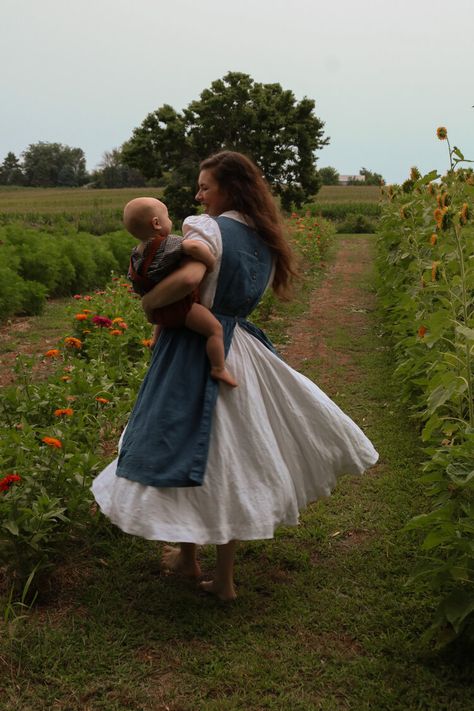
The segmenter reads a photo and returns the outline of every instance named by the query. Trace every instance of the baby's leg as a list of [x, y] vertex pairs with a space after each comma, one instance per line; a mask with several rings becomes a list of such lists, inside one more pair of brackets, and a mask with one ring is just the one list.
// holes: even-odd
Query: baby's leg
[[237, 387], [237, 383], [227, 370], [225, 366], [225, 353], [223, 337], [223, 329], [219, 322], [207, 308], [198, 303], [194, 303], [187, 315], [185, 322], [186, 327], [206, 337], [207, 339], [206, 351], [211, 365], [211, 376], [215, 379], [220, 380], [233, 387]]

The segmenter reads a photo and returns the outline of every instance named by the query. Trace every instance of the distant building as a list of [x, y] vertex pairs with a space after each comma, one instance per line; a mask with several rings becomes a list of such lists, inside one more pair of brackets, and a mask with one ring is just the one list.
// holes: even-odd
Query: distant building
[[339, 185], [347, 185], [352, 182], [365, 182], [365, 176], [363, 175], [339, 175], [339, 179], [338, 181]]

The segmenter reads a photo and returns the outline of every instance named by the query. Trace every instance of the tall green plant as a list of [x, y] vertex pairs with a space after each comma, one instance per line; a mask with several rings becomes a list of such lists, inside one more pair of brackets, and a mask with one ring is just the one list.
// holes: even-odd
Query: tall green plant
[[[474, 259], [474, 227], [472, 221], [474, 182], [472, 171], [458, 167], [465, 159], [460, 150], [448, 144], [450, 169], [440, 180], [435, 170], [422, 177], [416, 169], [401, 187], [387, 189], [389, 199], [380, 222], [379, 254], [380, 298], [384, 310], [386, 329], [392, 336], [397, 367], [395, 372], [401, 383], [401, 395], [413, 410], [413, 416], [418, 422], [427, 457], [422, 478], [431, 501], [431, 512], [418, 515], [408, 523], [407, 530], [422, 531], [422, 558], [410, 580], [419, 585], [429, 584], [437, 591], [439, 602], [433, 624], [427, 634], [445, 642], [474, 628]], [[439, 128], [437, 134], [441, 140], [447, 140], [447, 129]]]

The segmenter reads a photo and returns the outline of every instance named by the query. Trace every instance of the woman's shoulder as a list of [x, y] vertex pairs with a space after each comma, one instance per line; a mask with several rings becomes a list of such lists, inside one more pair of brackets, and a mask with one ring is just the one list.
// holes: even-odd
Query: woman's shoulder
[[221, 252], [221, 234], [220, 229], [217, 223], [213, 218], [206, 214], [187, 217], [184, 221], [182, 227], [183, 239], [193, 239], [203, 241], [209, 246], [215, 255]]

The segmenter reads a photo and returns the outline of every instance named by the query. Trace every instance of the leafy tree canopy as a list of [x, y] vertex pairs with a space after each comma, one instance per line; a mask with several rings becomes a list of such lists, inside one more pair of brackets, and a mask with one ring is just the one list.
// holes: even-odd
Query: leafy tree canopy
[[337, 170], [332, 166], [328, 166], [319, 169], [319, 175], [321, 179], [323, 185], [338, 185], [339, 181], [339, 174]]
[[[386, 184], [381, 174], [376, 173], [369, 170], [363, 167], [359, 172], [359, 176], [360, 175], [365, 177], [365, 182], [362, 184], [369, 185], [376, 185], [380, 186]], [[359, 184], [361, 183], [356, 183]]]
[[196, 211], [194, 196], [199, 161], [220, 150], [237, 150], [249, 155], [259, 166], [276, 193], [280, 195], [283, 207], [289, 208], [292, 203], [299, 205], [317, 192], [321, 183], [316, 167], [315, 153], [328, 143], [329, 139], [323, 137], [323, 122], [314, 114], [315, 102], [307, 98], [297, 102], [292, 91], [284, 90], [280, 84], [264, 84], [255, 82], [248, 74], [230, 71], [223, 79], [216, 80], [193, 101], [180, 113], [167, 104], [149, 114], [122, 148], [124, 161], [129, 165], [140, 170], [146, 178], [161, 179], [164, 174], [172, 173], [165, 190], [165, 197], [171, 210], [177, 218]]
[[24, 177], [21, 165], [19, 160], [13, 152], [9, 152], [6, 156], [0, 168], [0, 185], [22, 185], [24, 182]]
[[93, 187], [98, 188], [112, 188], [135, 187], [145, 186], [146, 180], [140, 171], [125, 164], [121, 149], [115, 148], [110, 151], [104, 152], [102, 159], [98, 167], [92, 174]]
[[51, 187], [62, 185], [73, 187], [85, 184], [88, 180], [85, 157], [82, 149], [65, 146], [59, 143], [40, 142], [35, 144], [30, 144], [23, 154], [23, 170], [26, 184], [30, 186]]

